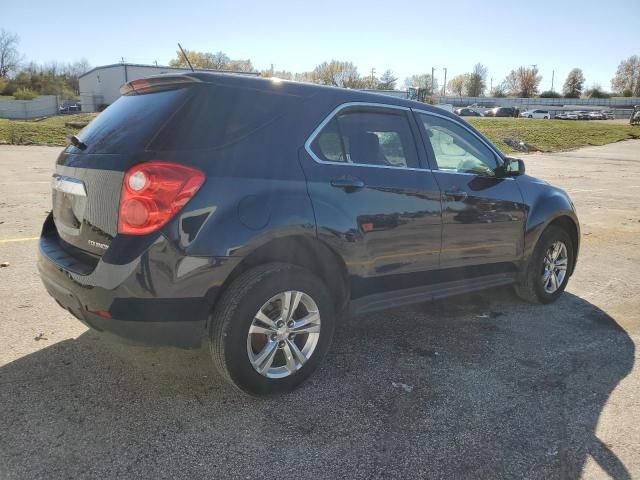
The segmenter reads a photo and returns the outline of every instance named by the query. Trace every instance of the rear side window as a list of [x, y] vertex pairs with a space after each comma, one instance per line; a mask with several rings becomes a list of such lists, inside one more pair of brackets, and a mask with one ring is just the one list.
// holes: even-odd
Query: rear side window
[[[152, 137], [166, 120], [184, 100], [188, 94], [189, 88], [180, 88], [171, 90], [135, 95], [126, 95], [121, 97], [104, 111], [77, 136], [88, 146], [84, 153], [126, 153], [143, 150]], [[75, 153], [83, 152], [72, 146], [67, 147]]]
[[207, 149], [223, 147], [242, 139], [279, 118], [299, 101], [299, 97], [246, 88], [208, 85], [193, 87], [197, 92], [188, 99], [157, 135], [149, 148], [161, 151]]
[[362, 110], [358, 109], [341, 112], [332, 119], [316, 137], [312, 143], [311, 150], [321, 161], [349, 163], [364, 165], [388, 166], [402, 168], [418, 168], [418, 158], [412, 133], [404, 111], [378, 109], [372, 110]]

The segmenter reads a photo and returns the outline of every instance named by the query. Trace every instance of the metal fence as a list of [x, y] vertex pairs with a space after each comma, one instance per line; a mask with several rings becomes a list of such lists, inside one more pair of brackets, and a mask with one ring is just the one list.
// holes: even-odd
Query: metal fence
[[59, 110], [57, 97], [54, 95], [38, 96], [32, 100], [0, 100], [0, 118], [11, 119], [32, 119], [50, 116], [58, 114]]
[[[539, 106], [557, 106], [586, 107], [584, 109], [591, 107], [606, 107], [611, 109], [618, 108], [631, 108], [635, 105], [640, 105], [640, 97], [615, 98], [601, 99], [587, 99], [579, 98], [575, 99], [567, 98], [523, 98], [501, 97], [477, 97], [455, 96], [433, 96], [434, 100], [438, 103], [448, 103], [458, 107], [473, 105], [485, 107], [520, 107], [522, 106], [535, 108]], [[578, 111], [582, 108], [576, 108]]]

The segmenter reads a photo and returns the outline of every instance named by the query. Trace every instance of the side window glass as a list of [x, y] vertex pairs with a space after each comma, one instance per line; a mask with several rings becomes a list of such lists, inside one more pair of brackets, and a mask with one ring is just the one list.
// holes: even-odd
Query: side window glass
[[344, 147], [341, 143], [343, 139], [340, 137], [336, 120], [335, 118], [330, 121], [316, 138], [312, 145], [312, 148], [315, 154], [323, 161], [338, 162], [346, 162], [347, 160]]
[[487, 176], [495, 176], [495, 171], [498, 165], [497, 161], [493, 152], [469, 131], [451, 121], [438, 117], [424, 114], [420, 114], [420, 118], [423, 124], [433, 151], [437, 165], [439, 170], [463, 173], [469, 173]]
[[409, 167], [418, 168], [418, 158], [413, 136], [406, 115], [404, 111], [383, 111], [379, 109], [366, 110], [360, 109], [342, 111], [332, 119], [316, 137], [311, 146], [312, 151], [323, 161], [337, 162], [405, 168]]

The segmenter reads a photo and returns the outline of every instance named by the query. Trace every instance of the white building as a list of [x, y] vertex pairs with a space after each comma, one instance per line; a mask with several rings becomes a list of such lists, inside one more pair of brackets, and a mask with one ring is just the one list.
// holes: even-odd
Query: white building
[[[180, 68], [164, 66], [123, 63], [95, 67], [79, 77], [79, 86], [82, 108], [82, 112], [96, 112], [101, 105], [109, 105], [120, 97], [120, 88], [124, 83], [153, 75], [190, 72], [190, 68]], [[232, 73], [252, 75], [259, 75], [258, 73], [238, 72], [231, 72], [225, 71], [225, 73]], [[197, 71], [205, 72], [213, 70], [195, 69]]]

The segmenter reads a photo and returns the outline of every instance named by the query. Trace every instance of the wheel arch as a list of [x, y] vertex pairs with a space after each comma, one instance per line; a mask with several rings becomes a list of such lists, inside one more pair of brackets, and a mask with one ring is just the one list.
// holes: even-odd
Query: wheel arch
[[580, 233], [579, 224], [573, 211], [560, 211], [555, 215], [547, 219], [543, 222], [539, 223], [534, 227], [529, 229], [527, 234], [526, 245], [526, 258], [529, 259], [533, 253], [534, 249], [543, 233], [551, 226], [556, 226], [566, 231], [571, 239], [574, 254], [572, 263], [570, 266], [569, 275], [573, 274], [577, 261], [580, 244]]
[[330, 293], [337, 311], [341, 311], [347, 304], [350, 296], [347, 270], [343, 260], [336, 252], [323, 242], [314, 237], [303, 235], [291, 235], [270, 240], [258, 246], [245, 256], [241, 262], [233, 269], [221, 287], [211, 307], [213, 309], [216, 302], [233, 281], [245, 272], [257, 266], [277, 262], [287, 263], [307, 269], [316, 275], [324, 282]]

